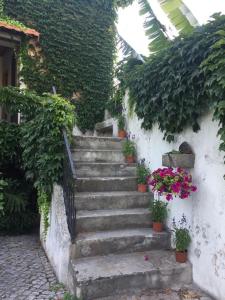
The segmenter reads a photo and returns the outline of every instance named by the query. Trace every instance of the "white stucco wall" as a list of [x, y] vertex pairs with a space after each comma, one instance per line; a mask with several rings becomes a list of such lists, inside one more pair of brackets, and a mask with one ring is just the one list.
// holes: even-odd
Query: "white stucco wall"
[[174, 149], [178, 150], [180, 144], [185, 141], [189, 143], [192, 147], [196, 156], [195, 167], [190, 171], [193, 176], [193, 182], [198, 186], [198, 191], [190, 198], [186, 200], [176, 199], [169, 204], [170, 211], [168, 221], [169, 227], [174, 216], [177, 220], [184, 212], [192, 229], [192, 242], [189, 253], [189, 258], [193, 265], [193, 279], [200, 287], [208, 292], [217, 299], [221, 300], [225, 300], [225, 183], [223, 176], [225, 173], [225, 166], [223, 162], [223, 153], [218, 150], [220, 142], [217, 136], [218, 126], [218, 122], [212, 122], [212, 114], [210, 113], [200, 120], [201, 129], [198, 133], [194, 133], [190, 128], [186, 129], [183, 133], [177, 136], [174, 143], [169, 143], [163, 140], [163, 135], [159, 130], [157, 125], [150, 131], [144, 131], [141, 127], [141, 123], [137, 118], [135, 114], [131, 117], [127, 117], [127, 130], [135, 135], [135, 139], [137, 146], [138, 159], [145, 158], [152, 171], [162, 166], [162, 154]]
[[43, 225], [41, 221], [40, 235], [43, 247], [50, 262], [54, 270], [57, 277], [58, 281], [62, 283], [71, 290], [73, 290], [73, 284], [72, 277], [70, 273], [71, 242], [67, 224], [66, 215], [63, 196], [63, 190], [59, 185], [55, 185], [53, 191], [51, 206], [49, 217], [50, 225], [48, 229], [47, 235], [45, 237]]

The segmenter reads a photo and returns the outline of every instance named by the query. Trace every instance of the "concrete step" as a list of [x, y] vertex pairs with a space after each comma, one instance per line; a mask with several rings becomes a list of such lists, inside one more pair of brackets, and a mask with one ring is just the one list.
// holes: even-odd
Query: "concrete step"
[[111, 162], [115, 163], [115, 162], [119, 163], [123, 163], [125, 162], [124, 155], [123, 155], [121, 150], [99, 150], [81, 149], [76, 149], [72, 151], [73, 158], [75, 162]]
[[77, 178], [76, 183], [76, 188], [78, 192], [104, 192], [109, 191], [107, 192], [114, 191], [136, 191], [137, 189], [137, 178], [135, 177], [95, 177], [87, 178], [89, 177], [85, 178]]
[[77, 211], [77, 233], [86, 232], [104, 231], [122, 229], [142, 228], [151, 227], [152, 224], [150, 211], [147, 209], [140, 208], [138, 209], [120, 209], [106, 210], [84, 211]]
[[122, 150], [122, 139], [114, 137], [99, 137], [89, 136], [91, 137], [85, 136], [75, 136], [74, 139], [74, 148], [85, 149], [89, 149], [98, 150], [102, 149], [103, 150], [110, 150], [108, 149], [115, 150]]
[[[111, 255], [77, 259], [73, 260], [72, 264], [74, 280], [76, 283], [76, 295], [86, 300], [91, 300], [98, 299], [102, 297], [113, 296], [124, 293], [146, 289], [154, 289], [171, 287], [178, 284], [190, 284], [192, 281], [192, 271], [190, 263], [179, 264], [175, 262], [174, 251], [155, 250], [154, 251], [144, 252], [138, 252], [130, 254], [117, 254]], [[149, 260], [145, 260], [147, 256]]]
[[75, 194], [75, 201], [77, 210], [92, 210], [115, 209], [119, 209], [140, 208], [145, 208], [149, 207], [150, 202], [153, 197], [153, 193], [141, 193], [134, 191], [130, 192], [126, 191], [124, 192], [111, 192], [89, 193], [79, 193]]
[[76, 175], [79, 177], [100, 177], [98, 176], [107, 177], [123, 177], [128, 176], [133, 177], [131, 176], [136, 176], [137, 170], [137, 166], [136, 164], [116, 163], [111, 163], [81, 162], [77, 162], [75, 163]]
[[74, 257], [78, 258], [102, 255], [106, 255], [114, 253], [127, 253], [143, 251], [147, 251], [157, 249], [170, 249], [170, 235], [166, 232], [156, 233], [150, 228], [140, 228], [138, 229], [127, 229], [111, 231], [99, 232], [83, 233], [78, 235], [76, 240]]

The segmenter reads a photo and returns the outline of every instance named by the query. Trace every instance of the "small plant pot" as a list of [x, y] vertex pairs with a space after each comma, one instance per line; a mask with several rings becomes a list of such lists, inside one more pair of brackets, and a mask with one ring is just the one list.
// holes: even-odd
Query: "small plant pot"
[[126, 162], [131, 164], [132, 163], [136, 162], [135, 161], [135, 157], [133, 155], [129, 155], [125, 157]]
[[177, 251], [175, 252], [176, 262], [180, 263], [184, 263], [187, 262], [187, 251]]
[[147, 185], [145, 184], [138, 184], [138, 192], [145, 193], [147, 192]]
[[159, 222], [153, 222], [153, 230], [156, 232], [162, 232], [163, 230], [163, 223]]
[[125, 130], [119, 130], [118, 133], [118, 137], [123, 139], [124, 138], [128, 135], [127, 134]]

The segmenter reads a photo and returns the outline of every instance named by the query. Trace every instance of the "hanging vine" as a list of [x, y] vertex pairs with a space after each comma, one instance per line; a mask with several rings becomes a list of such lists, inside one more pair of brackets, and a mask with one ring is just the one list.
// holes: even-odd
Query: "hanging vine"
[[[153, 125], [157, 123], [164, 136], [167, 141], [172, 141], [175, 134], [183, 131], [186, 127], [191, 126], [195, 132], [201, 128], [198, 121], [200, 116], [211, 109], [214, 109], [214, 119], [219, 120], [220, 128], [218, 133], [221, 139], [220, 150], [225, 151], [225, 67], [224, 59], [225, 47], [225, 16], [216, 14], [211, 22], [195, 30], [193, 34], [185, 38], [178, 38], [172, 42], [171, 46], [155, 55], [151, 56], [145, 64], [137, 67], [123, 77], [126, 81], [125, 85], [129, 88], [131, 102], [135, 104], [135, 111], [137, 115], [142, 121], [142, 127], [147, 130], [151, 130]], [[122, 81], [122, 88], [124, 91], [124, 81]]]

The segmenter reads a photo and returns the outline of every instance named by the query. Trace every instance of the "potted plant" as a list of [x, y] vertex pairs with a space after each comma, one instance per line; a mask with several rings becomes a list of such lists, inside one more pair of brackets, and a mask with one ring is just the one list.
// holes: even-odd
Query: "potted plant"
[[135, 161], [136, 148], [135, 145], [134, 141], [132, 141], [128, 139], [124, 142], [123, 147], [123, 154], [125, 157], [126, 162], [129, 163], [134, 163]]
[[176, 249], [175, 255], [176, 259], [177, 262], [181, 263], [185, 263], [187, 260], [188, 248], [190, 244], [191, 240], [191, 237], [188, 229], [186, 226], [186, 218], [183, 214], [181, 221], [180, 219], [179, 224], [177, 227], [175, 220], [174, 218], [173, 221], [173, 231], [175, 236], [174, 237]]
[[152, 214], [153, 226], [153, 230], [157, 232], [161, 232], [163, 229], [163, 223], [165, 220], [167, 216], [167, 205], [169, 204], [159, 200], [154, 200], [150, 206], [151, 214]]
[[197, 187], [193, 185], [192, 181], [192, 177], [188, 172], [183, 169], [179, 168], [175, 169], [169, 168], [159, 168], [152, 173], [150, 178], [149, 183], [152, 188], [153, 192], [157, 192], [160, 195], [165, 195], [168, 201], [172, 200], [174, 196], [177, 196], [181, 198], [181, 199], [185, 199], [189, 197], [191, 193], [196, 191]]
[[125, 119], [123, 115], [120, 115], [118, 118], [118, 137], [123, 138], [127, 137], [126, 136], [125, 125]]
[[147, 189], [147, 185], [148, 179], [150, 172], [148, 168], [146, 168], [143, 161], [141, 161], [137, 168], [137, 174], [138, 188], [138, 192], [146, 193]]

